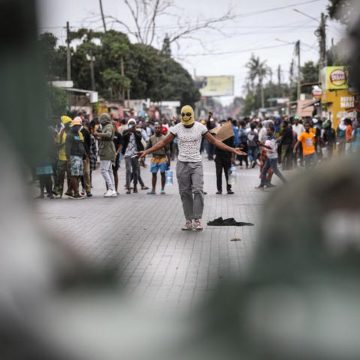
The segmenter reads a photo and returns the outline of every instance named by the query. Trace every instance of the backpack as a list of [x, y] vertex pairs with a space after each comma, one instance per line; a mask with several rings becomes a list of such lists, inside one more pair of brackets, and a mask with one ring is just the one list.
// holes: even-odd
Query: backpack
[[247, 139], [246, 130], [242, 128], [240, 128], [239, 131], [239, 143], [243, 145], [247, 145]]
[[250, 132], [247, 136], [248, 142], [248, 146], [251, 147], [256, 147], [257, 145], [257, 139], [258, 137], [256, 133], [252, 132]]

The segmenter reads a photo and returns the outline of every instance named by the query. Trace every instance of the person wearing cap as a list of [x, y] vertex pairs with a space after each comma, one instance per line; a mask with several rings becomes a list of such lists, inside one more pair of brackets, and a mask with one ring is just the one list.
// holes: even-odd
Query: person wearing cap
[[63, 189], [65, 177], [65, 172], [67, 175], [67, 184], [69, 189], [70, 183], [70, 169], [65, 147], [67, 135], [70, 131], [70, 128], [72, 120], [70, 117], [64, 115], [61, 118], [61, 124], [62, 128], [56, 136], [55, 141], [57, 147], [58, 153], [58, 158], [57, 162], [56, 171], [55, 187], [53, 191], [54, 197], [61, 198], [63, 194]]
[[128, 120], [128, 128], [123, 134], [123, 144], [122, 153], [125, 159], [126, 173], [126, 184], [127, 194], [131, 194], [130, 187], [131, 179], [133, 178], [134, 185], [133, 192], [136, 193], [138, 192], [137, 188], [137, 184], [139, 180], [139, 175], [140, 171], [139, 160], [137, 156], [137, 153], [144, 150], [144, 147], [142, 143], [142, 136], [141, 132], [136, 129], [136, 120], [132, 118]]
[[239, 155], [245, 155], [242, 151], [228, 146], [215, 138], [209, 133], [207, 127], [198, 122], [195, 122], [194, 112], [192, 106], [186, 105], [181, 110], [181, 122], [170, 129], [166, 138], [160, 141], [149, 149], [140, 152], [138, 156], [143, 157], [149, 154], [156, 152], [164, 147], [176, 138], [178, 139], [179, 154], [176, 169], [177, 178], [179, 186], [179, 191], [182, 202], [186, 222], [182, 230], [193, 230], [200, 231], [204, 229], [201, 222], [204, 207], [203, 174], [202, 158], [200, 152], [201, 139], [205, 138], [208, 142], [224, 151], [227, 151]]
[[116, 154], [115, 146], [113, 141], [114, 137], [114, 129], [110, 115], [107, 113], [103, 113], [99, 119], [101, 127], [101, 132], [97, 130], [94, 135], [99, 141], [99, 147], [100, 167], [101, 173], [106, 183], [107, 190], [104, 195], [104, 197], [116, 197], [117, 193], [115, 189], [115, 184], [113, 174], [112, 164], [115, 160]]
[[71, 124], [71, 129], [67, 136], [65, 145], [67, 158], [70, 160], [70, 169], [71, 175], [70, 182], [70, 186], [66, 194], [68, 197], [75, 199], [83, 199], [84, 197], [80, 195], [79, 190], [79, 183], [80, 179], [83, 175], [83, 159], [85, 155], [85, 151], [83, 135], [80, 131], [82, 125], [82, 121], [80, 117], [76, 117]]

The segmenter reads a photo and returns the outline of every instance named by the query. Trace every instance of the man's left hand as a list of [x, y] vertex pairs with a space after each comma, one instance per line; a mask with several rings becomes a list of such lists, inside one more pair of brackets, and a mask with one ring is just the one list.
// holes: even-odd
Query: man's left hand
[[247, 153], [242, 151], [238, 148], [234, 148], [233, 153], [240, 156], [246, 156], [247, 154]]

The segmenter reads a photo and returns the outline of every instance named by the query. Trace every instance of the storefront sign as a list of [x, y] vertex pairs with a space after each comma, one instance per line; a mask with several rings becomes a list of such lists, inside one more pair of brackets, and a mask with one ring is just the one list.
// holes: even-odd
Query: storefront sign
[[332, 67], [327, 67], [322, 70], [322, 86], [324, 90], [344, 90], [349, 88], [348, 83], [348, 73], [345, 67], [341, 66], [334, 66]]

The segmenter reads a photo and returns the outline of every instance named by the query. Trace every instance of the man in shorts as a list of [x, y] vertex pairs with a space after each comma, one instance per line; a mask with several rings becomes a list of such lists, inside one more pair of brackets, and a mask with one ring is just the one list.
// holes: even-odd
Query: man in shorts
[[225, 151], [231, 152], [237, 155], [245, 155], [242, 151], [228, 146], [215, 138], [209, 133], [207, 127], [198, 122], [195, 122], [194, 112], [191, 106], [187, 105], [181, 109], [181, 122], [170, 129], [168, 134], [165, 139], [161, 140], [157, 144], [146, 150], [138, 153], [141, 158], [148, 154], [156, 152], [172, 142], [177, 137], [178, 141], [179, 155], [176, 170], [177, 178], [179, 186], [179, 191], [182, 202], [186, 223], [181, 230], [191, 230], [202, 231], [203, 227], [201, 221], [204, 207], [203, 174], [202, 157], [200, 153], [201, 143], [203, 138], [213, 145]]
[[76, 117], [71, 124], [71, 129], [66, 139], [66, 155], [69, 160], [70, 158], [70, 170], [71, 174], [70, 183], [70, 187], [67, 192], [66, 195], [74, 199], [83, 199], [84, 197], [79, 194], [79, 182], [84, 173], [83, 169], [83, 159], [85, 154], [85, 150], [83, 136], [80, 131], [81, 126], [82, 122], [80, 117]]
[[[147, 193], [151, 195], [157, 194], [156, 193], [157, 174], [160, 170], [161, 180], [161, 189], [160, 194], [165, 194], [165, 173], [168, 168], [170, 164], [170, 145], [168, 144], [163, 148], [152, 153], [150, 172], [152, 173], [152, 189]], [[160, 141], [164, 140], [166, 137], [162, 132], [162, 127], [159, 123], [155, 123], [155, 128], [154, 126], [155, 134], [149, 138], [149, 142], [147, 148], [149, 149]]]

